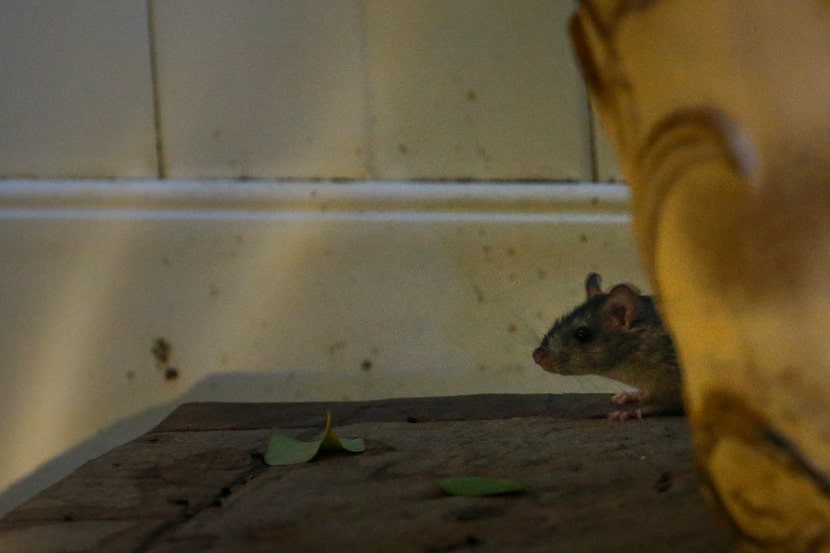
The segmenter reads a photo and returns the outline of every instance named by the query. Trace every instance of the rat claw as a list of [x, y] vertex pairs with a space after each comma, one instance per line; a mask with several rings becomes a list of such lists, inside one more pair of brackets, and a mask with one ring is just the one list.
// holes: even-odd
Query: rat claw
[[615, 394], [611, 397], [611, 401], [618, 406], [625, 406], [625, 408], [609, 413], [607, 418], [610, 420], [624, 421], [636, 418], [639, 420], [643, 418], [643, 408], [630, 406], [633, 403], [641, 403], [649, 397], [638, 390], [631, 392], [620, 392]]
[[639, 408], [632, 410], [620, 410], [609, 413], [607, 417], [608, 420], [621, 421], [631, 420], [635, 418], [639, 420], [643, 419], [643, 412], [641, 408]]

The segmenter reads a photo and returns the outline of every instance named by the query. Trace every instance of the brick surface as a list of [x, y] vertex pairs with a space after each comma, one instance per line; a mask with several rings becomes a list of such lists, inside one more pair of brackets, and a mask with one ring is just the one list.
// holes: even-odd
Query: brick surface
[[[359, 403], [247, 404], [185, 404], [150, 433], [97, 458], [0, 520], [0, 551], [113, 551], [162, 553], [204, 551], [393, 551], [397, 552], [479, 551], [640, 551], [644, 549], [695, 552], [727, 550], [724, 536], [714, 524], [698, 492], [685, 418], [673, 417], [618, 422], [597, 418], [607, 407], [607, 396], [488, 395], [447, 398], [401, 399]], [[280, 425], [299, 437], [319, 432], [326, 407], [333, 411], [335, 430], [342, 436], [362, 436], [368, 445], [365, 454], [327, 454], [304, 465], [265, 467], [262, 457], [271, 425]], [[524, 494], [475, 498], [446, 496], [437, 485], [442, 478], [470, 475], [513, 478], [528, 486]]]

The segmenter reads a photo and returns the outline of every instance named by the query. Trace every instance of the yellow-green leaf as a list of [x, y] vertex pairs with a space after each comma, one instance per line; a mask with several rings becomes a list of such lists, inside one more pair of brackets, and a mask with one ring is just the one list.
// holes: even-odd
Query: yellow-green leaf
[[516, 493], [521, 492], [525, 490], [525, 485], [515, 481], [507, 479], [478, 477], [473, 476], [471, 477], [456, 477], [443, 480], [439, 482], [439, 487], [446, 493], [457, 496], [483, 496]]
[[307, 462], [313, 458], [318, 452], [320, 448], [320, 441], [306, 442], [297, 440], [292, 437], [285, 434], [278, 429], [274, 428], [270, 436], [265, 456], [265, 460], [268, 465], [287, 465]]
[[314, 458], [321, 450], [343, 450], [354, 453], [359, 453], [365, 451], [365, 444], [361, 438], [340, 438], [331, 429], [331, 413], [326, 411], [326, 427], [316, 440], [308, 441], [301, 441], [289, 436], [276, 428], [272, 429], [264, 459], [268, 465], [287, 465], [307, 462]]

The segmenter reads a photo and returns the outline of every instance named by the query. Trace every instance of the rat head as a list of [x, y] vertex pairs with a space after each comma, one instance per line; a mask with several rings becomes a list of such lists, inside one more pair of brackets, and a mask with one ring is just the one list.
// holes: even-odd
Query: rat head
[[631, 286], [619, 283], [607, 293], [602, 293], [600, 275], [591, 272], [585, 281], [587, 300], [567, 315], [557, 320], [533, 354], [533, 360], [546, 371], [562, 374], [602, 374], [611, 370], [629, 354], [637, 341], [633, 339], [638, 325], [653, 314], [650, 299], [641, 295]]

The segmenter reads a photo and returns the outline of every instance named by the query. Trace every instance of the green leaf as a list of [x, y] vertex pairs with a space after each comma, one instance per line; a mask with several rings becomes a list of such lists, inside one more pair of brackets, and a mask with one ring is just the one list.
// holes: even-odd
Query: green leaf
[[457, 496], [484, 496], [523, 492], [526, 488], [524, 484], [508, 479], [503, 479], [479, 477], [472, 477], [457, 477], [445, 479], [439, 482], [439, 487], [446, 493]]
[[268, 465], [287, 465], [307, 462], [314, 458], [321, 450], [343, 450], [353, 453], [359, 453], [365, 451], [365, 445], [363, 440], [359, 438], [340, 438], [331, 429], [331, 413], [327, 410], [325, 430], [313, 441], [301, 441], [289, 436], [276, 428], [272, 429], [265, 455], [265, 460]]
[[320, 448], [320, 441], [306, 442], [297, 440], [283, 433], [278, 429], [274, 428], [270, 436], [265, 456], [265, 460], [268, 465], [286, 465], [302, 463], [309, 461], [317, 454]]

